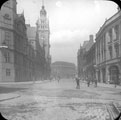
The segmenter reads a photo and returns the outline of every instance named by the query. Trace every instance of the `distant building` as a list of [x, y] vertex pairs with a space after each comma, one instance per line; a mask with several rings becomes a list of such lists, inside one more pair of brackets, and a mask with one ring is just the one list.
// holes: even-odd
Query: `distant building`
[[51, 75], [56, 78], [56, 77], [60, 76], [62, 78], [73, 78], [76, 72], [76, 67], [74, 63], [65, 62], [61, 61], [57, 61], [57, 62], [52, 63], [51, 67], [52, 71], [51, 70]]
[[79, 47], [81, 48], [78, 50], [77, 57], [77, 64], [78, 76], [82, 78], [84, 78], [89, 75], [91, 75], [93, 78], [95, 75], [95, 67], [94, 69], [95, 61], [95, 45], [93, 37], [93, 35], [90, 35], [89, 37], [89, 41], [86, 41], [82, 44], [84, 45]]

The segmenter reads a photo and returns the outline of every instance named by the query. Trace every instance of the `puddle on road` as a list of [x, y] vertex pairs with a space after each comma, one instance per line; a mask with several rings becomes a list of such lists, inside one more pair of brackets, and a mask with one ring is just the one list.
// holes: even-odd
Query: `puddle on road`
[[[93, 102], [89, 100], [75, 99], [71, 99], [53, 98], [45, 98], [43, 99], [37, 99], [39, 100], [28, 104], [22, 104], [14, 106], [8, 107], [4, 105], [0, 107], [1, 113], [2, 111], [3, 116], [9, 120], [110, 120], [110, 116], [106, 108], [104, 103], [97, 102]], [[3, 106], [3, 110], [2, 108]]]

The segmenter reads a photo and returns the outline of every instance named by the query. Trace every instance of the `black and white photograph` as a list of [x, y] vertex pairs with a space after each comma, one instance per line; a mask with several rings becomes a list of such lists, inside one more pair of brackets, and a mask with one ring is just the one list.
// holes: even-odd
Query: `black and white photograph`
[[120, 7], [116, 2], [108, 0], [8, 0], [1, 4], [0, 15], [0, 116], [5, 120], [121, 120], [121, 46], [121, 11]]

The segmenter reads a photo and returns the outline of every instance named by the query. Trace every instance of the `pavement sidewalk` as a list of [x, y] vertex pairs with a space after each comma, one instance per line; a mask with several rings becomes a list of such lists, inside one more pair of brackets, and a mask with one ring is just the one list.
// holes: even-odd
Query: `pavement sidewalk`
[[[5, 94], [1, 93], [0, 96], [0, 102], [7, 100], [13, 99], [19, 97], [20, 97], [20, 95], [16, 93], [3, 93]], [[121, 86], [118, 85], [116, 88], [114, 86], [114, 84], [98, 83], [97, 85], [100, 87], [112, 88], [119, 89], [121, 89]], [[16, 84], [14, 85], [19, 84], [25, 85], [23, 84], [27, 85], [25, 84], [33, 84], [33, 81], [29, 82], [20, 82], [14, 83], [16, 82], [12, 83], [3, 83], [1, 84], [0, 82], [1, 87], [3, 84], [3, 86], [9, 84], [7, 85], [12, 84]], [[43, 83], [50, 82], [50, 80], [44, 80], [42, 81], [35, 81], [34, 84], [39, 84]], [[85, 84], [87, 84], [86, 81], [81, 81]], [[54, 81], [54, 80], [53, 79], [53, 81]]]
[[[6, 82], [0, 83], [0, 86], [13, 85], [23, 85], [32, 84], [36, 84], [41, 83], [50, 82], [50, 80], [44, 80], [42, 81], [38, 81], [32, 82], [34, 81], [28, 82]], [[0, 102], [7, 100], [8, 100], [20, 97], [20, 95], [16, 93], [0, 93]]]
[[49, 82], [51, 80], [42, 80], [38, 81], [34, 81], [24, 82], [0, 82], [0, 86], [1, 85], [14, 84], [27, 84], [40, 83]]
[[[114, 88], [115, 88], [115, 85], [113, 84], [103, 83], [99, 83], [98, 81], [97, 86], [101, 87]], [[117, 85], [116, 88], [121, 89], [121, 85]], [[83, 83], [87, 84], [86, 80], [85, 82], [84, 80]], [[91, 84], [92, 84], [92, 83], [91, 82]]]
[[[99, 83], [98, 82], [98, 86], [102, 87], [115, 88], [115, 85], [113, 84]], [[117, 85], [116, 88], [121, 89], [121, 86], [119, 85]]]
[[0, 94], [0, 102], [7, 100], [8, 100], [20, 97], [20, 95], [14, 93], [11, 93], [7, 94]]

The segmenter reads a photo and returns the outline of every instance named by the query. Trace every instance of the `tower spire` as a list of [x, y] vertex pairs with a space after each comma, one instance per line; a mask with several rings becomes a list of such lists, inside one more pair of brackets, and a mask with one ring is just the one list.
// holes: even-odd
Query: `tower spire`
[[44, 0], [42, 0], [42, 6], [44, 6]]

